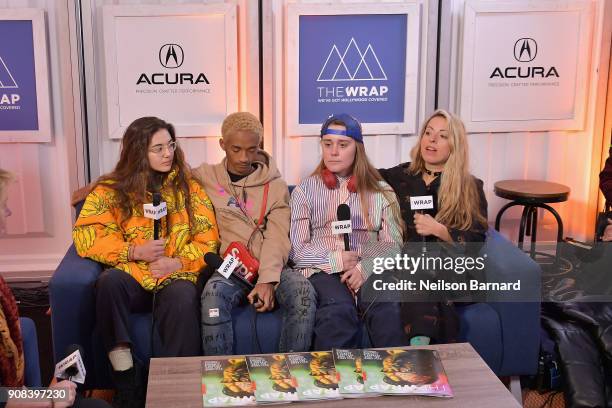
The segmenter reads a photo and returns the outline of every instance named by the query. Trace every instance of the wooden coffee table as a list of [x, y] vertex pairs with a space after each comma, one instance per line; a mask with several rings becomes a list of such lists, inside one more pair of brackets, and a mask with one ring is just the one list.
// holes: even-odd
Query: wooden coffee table
[[[299, 402], [288, 404], [281, 404], [282, 406], [305, 407], [328, 407], [332, 408], [351, 407], [365, 407], [370, 408], [395, 406], [426, 407], [453, 407], [484, 408], [494, 407], [498, 408], [511, 407], [515, 408], [521, 406], [480, 357], [469, 343], [414, 347], [418, 348], [438, 350], [455, 396], [451, 398], [404, 396], [385, 396], [357, 399], [348, 399], [318, 402]], [[151, 360], [147, 396], [147, 407], [182, 407], [203, 408], [203, 401], [201, 390], [201, 362], [208, 357], [188, 357], [186, 358], [155, 358]]]

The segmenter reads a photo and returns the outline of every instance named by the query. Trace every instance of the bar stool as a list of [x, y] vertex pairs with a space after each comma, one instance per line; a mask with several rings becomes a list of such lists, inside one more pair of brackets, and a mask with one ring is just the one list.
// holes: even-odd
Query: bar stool
[[499, 231], [500, 224], [503, 213], [508, 209], [514, 206], [520, 205], [524, 207], [521, 218], [518, 245], [520, 249], [523, 249], [524, 235], [531, 236], [530, 254], [533, 259], [536, 253], [535, 248], [538, 218], [537, 215], [537, 209], [542, 208], [550, 212], [555, 218], [557, 222], [557, 242], [562, 242], [563, 238], [563, 223], [561, 218], [554, 208], [546, 204], [551, 203], [563, 202], [567, 200], [570, 192], [570, 188], [564, 185], [552, 182], [533, 180], [504, 180], [494, 183], [494, 191], [497, 196], [507, 199], [512, 200], [501, 208], [496, 217], [495, 224], [495, 229]]

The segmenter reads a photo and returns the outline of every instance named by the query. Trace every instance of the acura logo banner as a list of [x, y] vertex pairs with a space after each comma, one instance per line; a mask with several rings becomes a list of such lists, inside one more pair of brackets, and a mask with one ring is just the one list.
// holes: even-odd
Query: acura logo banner
[[177, 6], [168, 7], [106, 7], [106, 16], [113, 22], [105, 25], [115, 29], [105, 33], [105, 41], [113, 42], [113, 46], [108, 48], [106, 62], [116, 62], [115, 70], [107, 68], [107, 88], [111, 89], [107, 103], [112, 138], [120, 138], [124, 130], [134, 119], [144, 116], [158, 116], [173, 123], [181, 137], [217, 134], [220, 124], [229, 111], [236, 111], [238, 70], [237, 65], [237, 52], [233, 45], [236, 41], [231, 41], [237, 28], [234, 16], [236, 8], [231, 5], [201, 6]]
[[159, 60], [161, 65], [166, 68], [179, 68], [183, 64], [184, 54], [183, 50], [181, 46], [177, 44], [165, 44], [160, 48], [159, 55]]
[[[146, 84], [151, 85], [181, 85], [190, 84], [194, 85], [203, 84], [211, 84], [203, 72], [195, 73], [190, 72], [166, 71], [167, 72], [145, 73], [141, 73], [138, 78], [136, 85]], [[159, 60], [160, 64], [163, 68], [172, 69], [178, 68], [182, 66], [184, 59], [184, 52], [182, 47], [178, 44], [166, 44], [161, 46], [159, 53]], [[192, 92], [202, 92], [207, 93], [211, 90], [207, 88], [202, 89], [194, 88], [195, 89], [181, 91], [185, 93]], [[179, 89], [177, 92], [181, 92]]]
[[557, 4], [552, 1], [530, 6], [521, 1], [510, 5], [506, 3], [466, 1], [462, 52], [462, 70], [460, 74], [461, 87], [458, 91], [460, 113], [470, 131], [518, 131], [564, 129], [575, 129], [584, 124], [584, 100], [588, 88], [587, 83], [591, 49], [589, 43], [591, 38], [592, 22], [590, 7], [585, 0], [581, 5]]
[[516, 41], [514, 48], [514, 56], [517, 61], [522, 62], [529, 62], [536, 58], [537, 52], [537, 44], [535, 40], [531, 38], [521, 38]]

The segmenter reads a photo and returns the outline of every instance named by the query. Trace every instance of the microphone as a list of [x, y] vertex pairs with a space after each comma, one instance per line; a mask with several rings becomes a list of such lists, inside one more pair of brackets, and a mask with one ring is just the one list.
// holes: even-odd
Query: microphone
[[227, 255], [225, 259], [216, 253], [212, 252], [209, 252], [204, 255], [204, 259], [206, 263], [211, 269], [216, 271], [227, 279], [230, 279], [246, 285], [250, 289], [254, 288], [254, 283], [240, 273], [240, 258], [232, 255], [231, 253]]
[[[434, 209], [433, 195], [428, 195], [426, 196], [410, 196], [410, 207], [412, 211], [419, 211], [419, 213], [423, 214], [425, 210]], [[422, 251], [423, 253], [427, 252], [426, 237], [422, 235]]]
[[339, 233], [343, 233], [344, 247], [345, 251], [350, 251], [349, 240], [349, 235], [352, 231], [351, 217], [351, 213], [350, 208], [347, 204], [343, 203], [337, 207], [337, 222], [332, 223], [333, 232], [337, 234]]
[[[161, 194], [157, 191], [152, 194], [153, 204], [144, 204], [143, 211], [145, 218], [153, 218], [153, 239], [157, 241], [160, 237], [161, 223], [161, 218], [167, 215], [167, 207], [166, 203], [161, 201]], [[151, 354], [153, 358], [155, 356], [154, 341], [155, 314], [156, 298], [156, 294], [158, 290], [158, 286], [159, 278], [157, 278], [155, 282], [155, 290], [153, 291], [152, 302], [152, 310], [153, 316], [151, 324]]]
[[153, 203], [147, 203], [143, 205], [143, 213], [144, 217], [149, 218], [154, 220], [154, 238], [155, 240], [159, 239], [161, 227], [161, 218], [167, 215], [167, 207], [166, 202], [161, 202], [161, 195], [158, 191], [153, 194]]
[[79, 345], [74, 344], [67, 346], [64, 358], [56, 364], [54, 376], [59, 379], [66, 379], [77, 383], [84, 384], [85, 381], [86, 371], [82, 356], [84, 354], [82, 349]]
[[[161, 223], [161, 218], [155, 218], [154, 221], [154, 240], [158, 240], [159, 238]], [[158, 207], [160, 205], [161, 201], [161, 195], [159, 192], [155, 192], [154, 194], [153, 192], [153, 205], [154, 207]]]

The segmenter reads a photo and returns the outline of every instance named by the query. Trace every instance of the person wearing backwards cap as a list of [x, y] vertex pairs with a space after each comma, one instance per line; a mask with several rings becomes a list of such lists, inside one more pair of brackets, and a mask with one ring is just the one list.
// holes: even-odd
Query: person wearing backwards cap
[[[295, 269], [309, 279], [315, 289], [317, 297], [313, 346], [314, 350], [324, 350], [356, 347], [359, 342], [360, 317], [364, 320], [374, 347], [396, 346], [408, 343], [400, 325], [399, 304], [390, 302], [370, 302], [362, 297], [362, 286], [372, 274], [372, 259], [385, 253], [398, 250], [402, 240], [402, 229], [398, 203], [393, 191], [370, 163], [365, 153], [360, 122], [348, 114], [337, 114], [329, 117], [321, 128], [322, 160], [312, 174], [301, 182], [294, 190], [291, 197], [291, 222], [290, 235], [292, 247], [290, 257]], [[350, 208], [352, 231], [349, 235], [349, 249], [345, 250], [343, 234], [332, 234], [332, 222], [337, 221], [337, 209], [340, 204], [346, 204]]]

